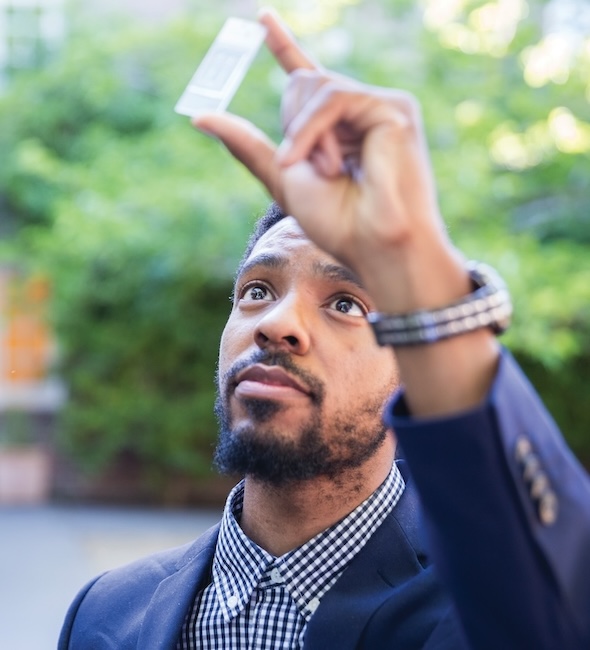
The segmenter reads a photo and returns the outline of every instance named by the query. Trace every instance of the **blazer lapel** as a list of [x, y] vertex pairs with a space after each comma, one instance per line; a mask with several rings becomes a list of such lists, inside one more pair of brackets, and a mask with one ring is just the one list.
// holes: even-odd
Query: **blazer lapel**
[[[421, 561], [425, 562], [419, 530], [419, 505], [416, 493], [412, 485], [408, 483], [400, 500], [391, 513], [352, 562], [331, 590], [326, 594], [308, 626], [304, 643], [305, 650], [323, 650], [327, 647], [348, 650], [358, 647], [363, 633], [371, 617], [386, 601], [390, 602], [398, 587], [405, 584], [426, 571]], [[402, 608], [404, 599], [400, 595], [398, 609]]]
[[219, 530], [219, 524], [199, 538], [178, 564], [178, 570], [162, 581], [155, 592], [145, 613], [137, 645], [137, 650], [175, 650], [182, 626], [187, 612], [192, 605], [197, 591], [203, 588], [209, 583], [212, 563]]
[[[386, 601], [390, 601], [397, 587], [422, 581], [412, 579], [427, 574], [419, 529], [419, 508], [418, 499], [411, 483], [407, 483], [403, 494], [395, 508], [323, 599], [308, 626], [305, 641], [305, 650], [323, 650], [327, 647], [334, 647], [340, 650], [351, 650], [357, 647], [369, 620]], [[178, 570], [162, 581], [155, 592], [145, 613], [137, 645], [137, 650], [175, 650], [184, 620], [197, 592], [209, 583], [212, 563], [219, 530], [217, 525], [198, 539], [178, 564]], [[402, 607], [405, 598], [401, 597], [398, 609]]]

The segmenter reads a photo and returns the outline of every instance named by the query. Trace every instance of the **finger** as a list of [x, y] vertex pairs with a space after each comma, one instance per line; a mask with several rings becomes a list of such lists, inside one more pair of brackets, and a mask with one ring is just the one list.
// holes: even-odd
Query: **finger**
[[281, 123], [284, 134], [287, 131], [292, 121], [305, 105], [328, 79], [325, 75], [305, 69], [298, 69], [289, 75], [289, 80], [283, 92], [280, 109], [281, 115]]
[[333, 131], [327, 131], [321, 135], [315, 147], [310, 154], [309, 159], [318, 174], [327, 178], [333, 178], [343, 173], [344, 167], [344, 162], [340, 146]]
[[308, 157], [321, 140], [324, 133], [333, 130], [336, 134], [340, 133], [343, 124], [350, 132], [345, 140], [339, 143], [341, 154], [345, 152], [342, 145], [348, 145], [352, 134], [360, 143], [369, 130], [381, 123], [390, 123], [402, 129], [407, 121], [395, 102], [384, 99], [381, 93], [370, 92], [366, 89], [357, 89], [334, 82], [328, 82], [321, 87], [314, 96], [302, 108], [292, 121], [286, 133], [285, 138], [278, 151], [278, 160], [283, 167], [288, 166]]
[[264, 7], [259, 13], [259, 21], [267, 28], [266, 45], [283, 69], [288, 73], [301, 68], [314, 70], [320, 67], [297, 43], [290, 30], [274, 9], [270, 7]]
[[350, 110], [352, 99], [348, 93], [344, 94], [334, 90], [333, 84], [329, 82], [321, 86], [318, 90], [295, 114], [288, 127], [285, 131], [285, 137], [278, 150], [278, 160], [281, 165], [288, 166], [308, 157], [320, 144], [326, 133], [334, 130], [342, 120], [346, 112]]
[[248, 121], [228, 113], [210, 113], [198, 116], [192, 120], [193, 125], [198, 129], [207, 134], [217, 138], [225, 145], [232, 155], [244, 165], [267, 189], [273, 198], [278, 202], [282, 202], [278, 172], [275, 161], [276, 145], [261, 131]]

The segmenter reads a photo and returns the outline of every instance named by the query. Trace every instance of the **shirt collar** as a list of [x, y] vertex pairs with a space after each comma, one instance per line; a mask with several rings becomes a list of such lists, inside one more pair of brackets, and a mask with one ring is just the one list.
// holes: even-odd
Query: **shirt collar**
[[272, 564], [275, 558], [248, 538], [239, 525], [236, 517], [241, 513], [244, 493], [244, 481], [242, 481], [230, 492], [225, 506], [213, 564], [213, 581], [221, 609], [225, 620], [229, 621], [243, 610], [256, 586], [260, 581], [268, 566]]
[[223, 516], [213, 564], [213, 581], [219, 604], [225, 620], [229, 622], [244, 609], [256, 587], [265, 588], [283, 582], [302, 616], [308, 621], [319, 605], [321, 599], [337, 580], [354, 557], [361, 549], [395, 506], [406, 485], [395, 462], [385, 481], [362, 503], [348, 515], [301, 546], [277, 558], [262, 549], [245, 535], [238, 523], [242, 508], [245, 482], [240, 482], [228, 496]]

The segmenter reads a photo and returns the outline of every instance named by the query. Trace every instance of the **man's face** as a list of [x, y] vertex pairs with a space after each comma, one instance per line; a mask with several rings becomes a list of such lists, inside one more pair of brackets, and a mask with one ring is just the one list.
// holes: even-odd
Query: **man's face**
[[233, 308], [221, 340], [216, 411], [222, 427], [215, 460], [222, 471], [250, 475], [273, 484], [309, 479], [318, 476], [336, 477], [344, 470], [359, 466], [380, 448], [386, 435], [381, 419], [383, 404], [397, 383], [397, 371], [391, 351], [378, 346], [364, 315], [374, 307], [369, 297], [352, 273], [309, 241], [293, 218], [287, 216], [260, 238], [245, 263], [236, 282]]

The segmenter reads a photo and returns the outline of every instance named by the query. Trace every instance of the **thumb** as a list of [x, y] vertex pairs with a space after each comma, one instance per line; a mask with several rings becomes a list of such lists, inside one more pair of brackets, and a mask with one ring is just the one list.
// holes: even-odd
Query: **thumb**
[[265, 134], [251, 123], [244, 119], [228, 113], [207, 113], [193, 118], [192, 123], [199, 130], [220, 140], [234, 157], [244, 165], [266, 188], [273, 198], [280, 203], [282, 199], [279, 180], [279, 168], [275, 163], [276, 146]]

